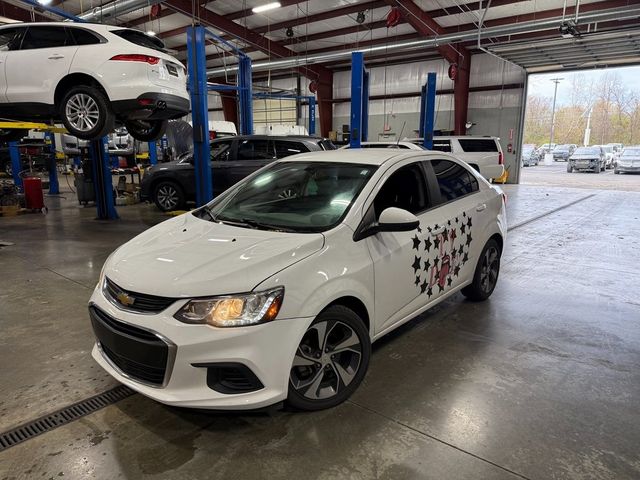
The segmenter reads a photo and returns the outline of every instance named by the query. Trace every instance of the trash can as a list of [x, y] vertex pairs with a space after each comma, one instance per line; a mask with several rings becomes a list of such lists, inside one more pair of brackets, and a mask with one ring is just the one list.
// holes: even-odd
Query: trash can
[[89, 202], [94, 202], [96, 198], [95, 197], [95, 191], [93, 182], [90, 176], [88, 179], [84, 174], [76, 174], [74, 182], [76, 188], [77, 196], [79, 203], [85, 205]]

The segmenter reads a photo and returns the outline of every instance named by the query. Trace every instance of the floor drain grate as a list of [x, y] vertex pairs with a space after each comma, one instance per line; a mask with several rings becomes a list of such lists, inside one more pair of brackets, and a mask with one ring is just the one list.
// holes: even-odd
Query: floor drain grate
[[130, 396], [136, 392], [124, 385], [120, 385], [112, 389], [63, 408], [57, 411], [34, 420], [19, 426], [9, 431], [0, 434], [0, 452], [11, 447], [61, 426], [71, 422]]

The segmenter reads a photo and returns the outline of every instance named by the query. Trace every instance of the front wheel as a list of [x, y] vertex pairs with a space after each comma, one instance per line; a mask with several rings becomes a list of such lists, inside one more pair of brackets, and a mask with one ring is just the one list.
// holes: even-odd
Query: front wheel
[[153, 199], [156, 205], [161, 211], [166, 212], [176, 210], [183, 209], [185, 205], [185, 199], [183, 191], [176, 183], [169, 181], [165, 181], [157, 184], [153, 191]]
[[114, 129], [115, 118], [105, 94], [98, 88], [87, 85], [79, 85], [72, 88], [66, 93], [61, 102], [59, 108], [61, 118], [69, 134], [83, 140], [94, 140], [105, 136]]
[[136, 140], [146, 142], [160, 139], [164, 134], [166, 130], [168, 122], [167, 120], [129, 120], [124, 122], [129, 134]]
[[472, 301], [484, 301], [491, 295], [496, 286], [499, 274], [500, 266], [501, 249], [496, 240], [490, 239], [485, 246], [481, 254], [477, 264], [472, 283], [461, 290], [462, 294]]
[[572, 173], [573, 172], [573, 168], [571, 164], [569, 162], [567, 166], [567, 171], [568, 173]]
[[601, 168], [600, 164], [597, 164], [594, 168], [594, 173], [599, 173], [601, 172]]
[[361, 318], [352, 310], [340, 305], [334, 305], [320, 313], [304, 334], [297, 349], [290, 372], [287, 403], [295, 409], [311, 411], [331, 408], [345, 401], [356, 389], [363, 379], [368, 367], [371, 351], [369, 334]]

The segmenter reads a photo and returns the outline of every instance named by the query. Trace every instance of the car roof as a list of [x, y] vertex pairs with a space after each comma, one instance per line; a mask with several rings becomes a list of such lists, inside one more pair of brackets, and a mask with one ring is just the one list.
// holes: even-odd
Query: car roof
[[144, 33], [140, 30], [121, 26], [111, 25], [98, 23], [63, 21], [57, 22], [19, 22], [2, 25], [0, 27], [2, 29], [13, 27], [42, 26], [73, 27], [85, 28], [96, 31], [128, 30], [132, 30]]
[[295, 135], [265, 135], [258, 134], [254, 135], [235, 135], [231, 137], [218, 138], [211, 141], [236, 139], [240, 140], [251, 139], [261, 139], [259, 140], [268, 139], [293, 140], [314, 142], [324, 140], [326, 140], [322, 137], [315, 136]]
[[279, 162], [303, 161], [308, 162], [320, 162], [347, 163], [378, 166], [390, 161], [394, 162], [412, 158], [418, 158], [425, 159], [429, 157], [443, 158], [443, 153], [438, 151], [399, 149], [340, 149], [336, 150], [312, 152], [299, 154], [279, 160]]

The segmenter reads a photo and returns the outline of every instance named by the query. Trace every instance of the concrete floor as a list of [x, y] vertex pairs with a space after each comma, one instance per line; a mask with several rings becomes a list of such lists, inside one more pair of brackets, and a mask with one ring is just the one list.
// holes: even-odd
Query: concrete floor
[[[0, 479], [64, 478], [155, 478], [178, 479], [215, 478], [330, 478], [539, 479], [566, 478], [639, 479], [640, 472], [640, 282], [640, 193], [507, 185], [510, 231], [497, 290], [488, 302], [473, 305], [457, 295], [376, 343], [368, 376], [351, 400], [332, 410], [309, 414], [277, 412], [271, 414], [215, 413], [170, 408], [137, 395], [0, 453]], [[88, 355], [93, 342], [85, 306], [105, 258], [117, 245], [165, 218], [149, 206], [120, 207], [121, 220], [115, 223], [95, 222], [93, 209], [80, 209], [69, 199], [47, 199], [51, 213], [0, 219], [0, 240], [16, 243], [0, 250], [0, 393], [0, 432], [115, 385]]]

